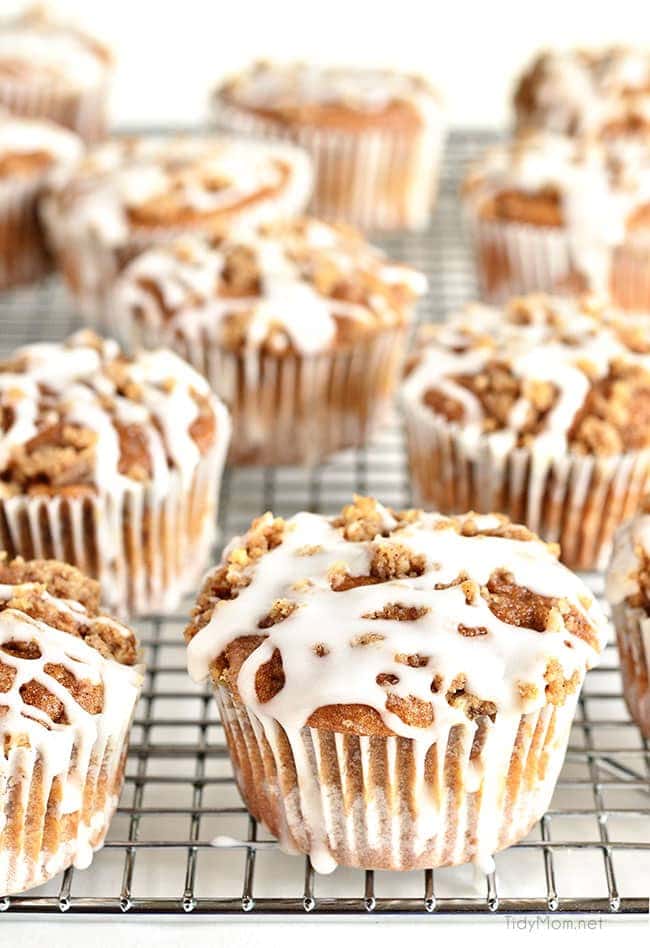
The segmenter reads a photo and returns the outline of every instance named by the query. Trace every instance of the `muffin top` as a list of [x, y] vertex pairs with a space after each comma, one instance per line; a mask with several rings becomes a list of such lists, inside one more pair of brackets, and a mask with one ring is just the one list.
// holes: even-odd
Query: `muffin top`
[[410, 317], [411, 302], [426, 289], [425, 277], [408, 267], [391, 263], [379, 250], [367, 244], [355, 230], [307, 218], [265, 224], [255, 229], [238, 227], [225, 238], [182, 237], [170, 244], [153, 248], [133, 260], [117, 282], [114, 293], [116, 319], [125, 314], [146, 325], [165, 326], [171, 336], [180, 328], [184, 334], [215, 334], [221, 344], [236, 350], [251, 345], [275, 352], [291, 350], [307, 354], [356, 340], [380, 328], [404, 324]]
[[201, 457], [229, 435], [229, 422], [225, 409], [212, 394], [204, 378], [173, 353], [163, 350], [142, 352], [133, 359], [126, 358], [114, 341], [103, 340], [88, 331], [79, 332], [63, 343], [40, 343], [19, 348], [7, 361], [0, 363], [0, 495], [61, 493], [70, 496], [99, 491], [117, 495], [142, 483], [165, 493], [172, 475], [189, 481]]
[[606, 576], [606, 597], [612, 605], [626, 604], [632, 608], [638, 608], [650, 615], [650, 497], [646, 497], [644, 504], [639, 513], [619, 527], [614, 537], [613, 550]]
[[186, 634], [190, 675], [198, 681], [210, 674], [257, 715], [272, 718], [291, 731], [306, 725], [360, 734], [391, 734], [431, 740], [433, 730], [472, 719], [527, 713], [550, 703], [561, 704], [579, 688], [585, 669], [595, 663], [604, 642], [605, 619], [585, 584], [557, 561], [556, 550], [502, 516], [469, 514], [456, 518], [414, 510], [394, 512], [371, 498], [358, 497], [332, 519], [303, 511], [285, 522], [268, 512], [254, 522], [247, 533], [227, 546], [221, 564], [208, 575]]
[[0, 182], [32, 181], [43, 179], [53, 168], [77, 162], [83, 153], [83, 146], [79, 137], [72, 132], [46, 120], [35, 120], [16, 117], [0, 109]]
[[71, 91], [96, 87], [104, 82], [112, 66], [112, 56], [104, 45], [72, 25], [56, 21], [36, 7], [20, 17], [0, 20], [0, 81], [39, 86], [62, 86]]
[[423, 329], [422, 346], [402, 390], [407, 406], [426, 421], [435, 416], [454, 426], [462, 437], [466, 449], [477, 452], [486, 444], [501, 454], [518, 447], [529, 449], [544, 457], [563, 457], [569, 451], [587, 455], [611, 456], [650, 448], [650, 317], [623, 314], [593, 297], [570, 300], [539, 295], [513, 299], [504, 309], [473, 304], [441, 325]]
[[357, 67], [323, 66], [303, 62], [277, 63], [258, 61], [238, 75], [227, 80], [214, 92], [217, 103], [225, 102], [267, 118], [291, 125], [310, 125], [349, 129], [371, 126], [420, 126], [439, 116], [441, 108], [438, 95], [424, 78], [387, 69]]
[[[114, 715], [121, 721], [125, 701], [131, 700], [141, 681], [141, 669], [138, 665], [138, 644], [133, 631], [99, 611], [99, 586], [75, 568], [54, 560], [8, 561], [0, 556], [0, 735], [4, 741], [5, 756], [15, 747], [36, 749], [55, 774], [68, 766], [72, 742], [76, 741], [80, 755], [85, 752], [84, 737], [93, 743], [101, 727], [110, 728]], [[77, 808], [72, 804], [67, 812]]]
[[597, 50], [582, 49], [543, 51], [534, 60], [518, 82], [514, 97], [514, 103], [518, 127], [534, 127], [569, 135], [593, 134], [604, 137], [644, 134], [650, 130], [650, 51], [625, 46], [615, 46]]
[[123, 244], [135, 233], [159, 231], [162, 235], [191, 228], [218, 230], [235, 220], [260, 220], [279, 213], [295, 213], [302, 210], [310, 195], [312, 179], [309, 159], [301, 150], [285, 144], [251, 144], [223, 138], [186, 136], [171, 138], [156, 137], [116, 139], [90, 149], [85, 158], [71, 173], [62, 174], [54, 184], [45, 212], [65, 224], [71, 235], [83, 239], [89, 235], [115, 247]]
[[588, 288], [600, 292], [607, 292], [612, 248], [621, 245], [629, 232], [650, 226], [650, 150], [640, 140], [586, 141], [546, 132], [531, 132], [489, 149], [470, 169], [463, 186], [464, 195], [481, 219], [511, 222], [546, 227], [566, 227], [575, 263], [588, 282]]

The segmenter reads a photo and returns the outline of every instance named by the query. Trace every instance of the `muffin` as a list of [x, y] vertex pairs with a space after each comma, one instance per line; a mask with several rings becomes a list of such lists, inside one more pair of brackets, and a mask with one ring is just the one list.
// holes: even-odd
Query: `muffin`
[[517, 128], [534, 128], [573, 136], [592, 135], [608, 138], [644, 135], [650, 131], [650, 51], [623, 46], [613, 46], [597, 50], [578, 49], [543, 51], [532, 62], [518, 81], [513, 98]]
[[217, 127], [224, 131], [263, 139], [292, 141], [306, 149], [314, 161], [316, 180], [311, 212], [331, 220], [349, 222], [366, 229], [422, 228], [427, 225], [436, 195], [439, 163], [444, 142], [444, 126], [440, 97], [424, 78], [383, 69], [356, 67], [323, 67], [312, 64], [257, 62], [240, 74], [223, 82], [212, 94], [212, 111]]
[[232, 412], [234, 433], [230, 458], [237, 463], [274, 464], [311, 464], [342, 448], [360, 445], [387, 414], [396, 385], [415, 298], [426, 289], [426, 278], [407, 267], [393, 264], [351, 229], [302, 218], [234, 231], [223, 240], [185, 237], [143, 253], [128, 265], [116, 282], [109, 310], [111, 325], [131, 344], [171, 346], [205, 375]]
[[51, 260], [47, 251], [37, 211], [38, 201], [50, 176], [54, 171], [77, 161], [82, 153], [81, 140], [74, 134], [48, 121], [17, 118], [0, 109], [0, 289], [35, 280], [51, 270]]
[[575, 569], [605, 568], [615, 528], [640, 506], [650, 472], [650, 317], [626, 315], [593, 298], [566, 300], [536, 295], [513, 300], [503, 310], [474, 304], [439, 327], [429, 328], [402, 389], [412, 481], [418, 502], [448, 514], [471, 508], [485, 514], [493, 509], [525, 524], [548, 541], [560, 543], [563, 562]]
[[616, 303], [627, 309], [650, 310], [650, 148], [641, 140], [586, 141], [542, 132], [521, 135], [509, 143], [492, 148], [471, 168], [463, 187], [483, 299], [497, 303], [510, 296], [533, 291], [609, 293]]
[[109, 86], [112, 72], [112, 55], [102, 43], [71, 25], [55, 21], [36, 8], [17, 18], [0, 20], [0, 103], [17, 115], [49, 119], [76, 132], [87, 142], [94, 142], [105, 136], [107, 124], [107, 110]]
[[134, 612], [171, 610], [199, 576], [213, 539], [219, 484], [230, 432], [228, 414], [202, 377], [176, 355], [164, 350], [144, 352], [129, 360], [114, 341], [105, 341], [86, 330], [59, 344], [41, 343], [20, 348], [0, 367], [0, 547], [12, 556], [55, 558], [73, 564], [101, 582], [105, 602], [114, 610]]
[[7, 560], [0, 557], [0, 734], [5, 752], [0, 756], [0, 895], [6, 896], [37, 886], [72, 865], [81, 870], [90, 864], [94, 851], [102, 846], [121, 791], [130, 724], [143, 679], [134, 632], [99, 610], [99, 585], [72, 567], [52, 560]]
[[606, 576], [606, 596], [610, 603], [620, 657], [623, 682], [623, 694], [631, 716], [646, 738], [650, 738], [650, 511], [650, 499], [646, 498], [639, 513], [619, 528], [614, 539], [613, 553]]
[[239, 789], [254, 819], [261, 820], [286, 851], [308, 853], [316, 870], [329, 872], [336, 864], [368, 869], [423, 869], [474, 861], [486, 864], [493, 853], [522, 839], [547, 809], [563, 759], [578, 695], [586, 669], [598, 660], [606, 628], [604, 617], [585, 584], [558, 562], [555, 553], [526, 529], [496, 515], [448, 517], [414, 510], [393, 512], [370, 498], [358, 498], [333, 519], [301, 512], [285, 522], [267, 512], [227, 547], [220, 565], [208, 575], [186, 634], [191, 677], [212, 680]]
[[59, 268], [85, 316], [103, 326], [105, 297], [117, 273], [133, 256], [152, 245], [188, 232], [220, 233], [237, 221], [262, 221], [278, 215], [291, 215], [302, 211], [311, 193], [311, 166], [305, 153], [286, 145], [255, 145], [223, 139], [186, 136], [173, 138], [117, 139], [91, 150], [75, 171], [59, 176], [43, 203], [43, 215]]

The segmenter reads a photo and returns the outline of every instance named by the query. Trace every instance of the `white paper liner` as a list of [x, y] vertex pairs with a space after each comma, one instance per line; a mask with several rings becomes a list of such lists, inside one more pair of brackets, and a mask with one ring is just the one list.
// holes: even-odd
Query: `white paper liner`
[[[95, 851], [102, 846], [121, 791], [131, 722], [142, 681], [141, 669], [134, 668], [133, 680], [124, 690], [124, 700], [119, 703], [119, 714], [112, 714], [109, 721], [101, 714], [93, 716], [97, 731], [94, 743], [89, 747], [83, 731], [70, 725], [54, 725], [53, 739], [60, 741], [56, 755], [41, 754], [34, 746], [12, 746], [8, 753], [0, 755], [0, 896], [15, 894], [43, 883], [71, 865], [80, 869], [87, 868]], [[67, 756], [61, 756], [62, 738], [69, 745]], [[44, 729], [43, 743], [47, 743], [47, 734]]]
[[623, 695], [630, 714], [646, 738], [650, 738], [650, 618], [643, 609], [630, 607], [625, 602], [612, 606], [612, 617], [616, 633], [623, 681]]
[[52, 262], [46, 248], [44, 237], [37, 213], [37, 204], [42, 186], [42, 180], [28, 182], [6, 181], [0, 184], [0, 289], [34, 281], [40, 278], [52, 269]]
[[621, 522], [637, 511], [650, 484], [650, 450], [609, 457], [584, 456], [572, 453], [556, 460], [528, 448], [519, 448], [503, 453], [495, 449], [487, 438], [469, 446], [464, 439], [462, 427], [437, 416], [419, 400], [404, 403], [410, 469], [416, 504], [448, 514], [473, 510], [479, 513], [497, 512], [525, 525], [548, 542], [560, 542], [562, 561], [575, 570], [604, 569], [608, 561], [614, 532]]
[[460, 864], [473, 860], [485, 865], [493, 853], [522, 839], [548, 808], [566, 750], [577, 698], [575, 693], [560, 707], [548, 705], [530, 715], [498, 715], [494, 723], [485, 718], [451, 727], [432, 744], [399, 737], [364, 737], [305, 727], [291, 734], [270, 718], [262, 720], [250, 712], [223, 686], [217, 686], [215, 692], [239, 790], [253, 816], [264, 823], [285, 851], [307, 853], [317, 871], [330, 871], [336, 864], [366, 869], [410, 870]]
[[230, 352], [219, 343], [219, 323], [203, 320], [200, 329], [190, 320], [144, 325], [125, 307], [120, 307], [111, 317], [112, 332], [117, 334], [127, 348], [166, 346], [172, 349], [206, 377], [212, 389], [230, 409], [235, 433], [229, 455], [230, 463], [276, 465], [285, 464], [312, 465], [339, 450], [362, 445], [387, 418], [399, 380], [408, 333], [408, 326], [380, 329], [367, 338], [344, 348], [311, 355], [287, 352], [279, 355], [261, 352], [257, 348], [244, 349], [239, 353]]
[[218, 497], [230, 429], [225, 411], [218, 419], [218, 444], [198, 462], [191, 484], [183, 484], [179, 472], [173, 471], [168, 490], [159, 495], [149, 484], [133, 483], [119, 495], [89, 493], [84, 496], [17, 495], [0, 500], [0, 546], [12, 557], [59, 559], [78, 567], [81, 571], [100, 580], [104, 605], [121, 615], [174, 610], [184, 594], [193, 588], [200, 578], [215, 537]]
[[108, 122], [108, 100], [110, 87], [108, 81], [92, 88], [74, 90], [51, 83], [22, 82], [3, 76], [0, 80], [0, 105], [15, 114], [30, 118], [42, 118], [51, 120], [74, 131], [89, 144], [97, 142], [106, 137]]
[[601, 292], [606, 288], [614, 302], [624, 310], [650, 310], [650, 243], [643, 232], [631, 235], [623, 246], [611, 249], [610, 272], [604, 274], [603, 287], [591, 286], [576, 264], [567, 231], [562, 228], [489, 220], [485, 220], [470, 210], [467, 215], [468, 225], [473, 245], [481, 298], [486, 302], [503, 303], [514, 296], [535, 292], [562, 294], [582, 292], [589, 289]]
[[314, 164], [315, 188], [309, 210], [323, 219], [348, 221], [365, 230], [422, 229], [427, 226], [437, 193], [440, 163], [445, 140], [445, 130], [442, 118], [423, 127], [419, 133], [409, 134], [392, 129], [346, 131], [305, 127], [291, 127], [238, 108], [216, 97], [213, 101], [212, 117], [218, 130], [231, 134], [270, 141], [284, 141], [299, 145], [309, 153]]

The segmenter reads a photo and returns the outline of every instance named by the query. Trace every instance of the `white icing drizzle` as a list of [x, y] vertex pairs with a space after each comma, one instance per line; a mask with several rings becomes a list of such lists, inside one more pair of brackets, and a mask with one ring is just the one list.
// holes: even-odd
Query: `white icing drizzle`
[[618, 605], [639, 592], [638, 574], [642, 564], [642, 556], [650, 558], [650, 514], [641, 513], [624, 523], [615, 533], [612, 555], [606, 574], [606, 596], [611, 605]]
[[[544, 673], [550, 660], [557, 659], [566, 678], [595, 664], [600, 650], [568, 631], [559, 615], [556, 625], [542, 633], [503, 622], [494, 615], [481, 595], [470, 606], [460, 585], [435, 590], [435, 585], [452, 583], [462, 572], [482, 587], [496, 570], [508, 570], [516, 584], [542, 596], [565, 599], [589, 624], [601, 648], [607, 627], [602, 612], [583, 582], [557, 561], [550, 549], [538, 540], [525, 541], [486, 536], [462, 537], [442, 515], [423, 513], [387, 538], [350, 543], [328, 518], [301, 512], [287, 521], [281, 544], [245, 568], [250, 582], [231, 600], [217, 601], [210, 621], [195, 634], [188, 647], [188, 669], [197, 682], [207, 677], [211, 663], [239, 636], [265, 634], [267, 639], [243, 662], [236, 684], [245, 707], [263, 722], [278, 721], [294, 743], [313, 711], [327, 705], [360, 704], [375, 709], [395, 734], [429, 745], [456, 723], [468, 723], [462, 711], [449, 705], [444, 695], [458, 674], [466, 675], [466, 691], [496, 704], [497, 720], [535, 711], [546, 704]], [[394, 542], [426, 560], [422, 575], [333, 592], [328, 571], [343, 564], [351, 576], [368, 576], [375, 551]], [[413, 696], [433, 706], [433, 723], [428, 727], [412, 727], [386, 708], [387, 689], [375, 680], [385, 672], [399, 679], [389, 690], [400, 697]], [[277, 648], [281, 652], [285, 685], [271, 700], [261, 704], [255, 688], [256, 673]], [[429, 610], [413, 621], [364, 618], [392, 603]], [[298, 605], [287, 618], [258, 634], [258, 625], [277, 599], [289, 599]], [[501, 521], [494, 514], [474, 518], [479, 531], [495, 529]], [[426, 667], [412, 667], [395, 660], [398, 654], [425, 656]], [[458, 632], [459, 623], [471, 628], [484, 627], [488, 633], [469, 638]], [[380, 505], [376, 506], [386, 531], [395, 527], [395, 519]], [[367, 645], [357, 644], [369, 632], [384, 638]], [[236, 537], [224, 552], [224, 561], [242, 542]], [[537, 691], [523, 694], [518, 685], [531, 683]], [[432, 694], [433, 675], [440, 676], [439, 688]], [[316, 655], [315, 645], [325, 646], [326, 655]]]
[[394, 103], [405, 103], [413, 108], [423, 121], [440, 116], [441, 109], [439, 97], [422, 77], [397, 72], [389, 69], [333, 66], [326, 67], [310, 63], [297, 62], [288, 64], [270, 63], [258, 63], [217, 90], [240, 106], [256, 109], [295, 113], [299, 116], [300, 107], [333, 105], [362, 114], [381, 113]]
[[589, 306], [596, 301], [563, 299], [539, 295], [524, 298], [532, 322], [522, 324], [517, 317], [517, 303], [504, 309], [473, 303], [429, 334], [430, 341], [402, 388], [403, 399], [408, 408], [418, 413], [430, 414], [433, 410], [423, 403], [424, 394], [431, 388], [463, 405], [464, 416], [458, 427], [458, 434], [469, 454], [477, 457], [483, 445], [489, 444], [494, 451], [505, 456], [517, 445], [519, 433], [524, 427], [533, 403], [524, 394], [514, 405], [506, 427], [492, 432], [484, 430], [484, 411], [476, 395], [454, 380], [453, 376], [478, 374], [494, 361], [508, 366], [515, 377], [523, 382], [551, 382], [557, 391], [554, 405], [545, 418], [541, 431], [531, 440], [530, 449], [540, 462], [566, 456], [570, 429], [591, 387], [591, 382], [583, 366], [588, 365], [595, 378], [606, 377], [613, 362], [620, 360], [650, 370], [650, 356], [632, 351], [618, 334], [617, 327], [650, 329], [650, 319], [642, 315], [626, 315], [624, 322], [616, 310], [603, 307], [600, 316]]
[[110, 70], [110, 58], [107, 52], [102, 55], [99, 46], [73, 27], [29, 14], [23, 18], [0, 21], [0, 73], [7, 71], [10, 75], [14, 68], [21, 70], [18, 74], [21, 81], [34, 84], [57, 83], [79, 89], [92, 89], [105, 81]]
[[100, 239], [104, 245], [117, 248], [127, 243], [135, 231], [128, 215], [150, 202], [160, 201], [165, 208], [170, 203], [179, 213], [178, 221], [172, 215], [167, 225], [151, 224], [152, 240], [156, 229], [181, 231], [216, 225], [218, 216], [256, 221], [284, 213], [289, 214], [302, 210], [311, 193], [312, 175], [309, 159], [300, 149], [284, 144], [255, 145], [224, 138], [189, 136], [168, 139], [152, 137], [134, 140], [115, 140], [91, 150], [86, 159], [70, 174], [60, 175], [44, 207], [45, 218], [53, 233], [55, 242], [94, 240]]
[[534, 195], [548, 188], [556, 189], [560, 195], [563, 219], [576, 267], [588, 280], [589, 288], [600, 293], [608, 293], [612, 250], [625, 242], [629, 215], [650, 200], [650, 152], [641, 141], [627, 139], [604, 142], [577, 140], [545, 132], [537, 132], [519, 136], [509, 143], [492, 148], [473, 166], [467, 180], [466, 197], [479, 214], [483, 204], [501, 191], [513, 189]]
[[[54, 413], [61, 421], [89, 429], [97, 434], [91, 483], [100, 491], [118, 497], [134, 482], [119, 471], [120, 449], [115, 423], [138, 425], [143, 432], [149, 452], [152, 470], [150, 480], [154, 492], [161, 496], [167, 491], [172, 471], [178, 471], [184, 484], [190, 482], [202, 456], [190, 433], [190, 427], [200, 413], [193, 392], [208, 399], [219, 424], [225, 413], [202, 376], [171, 351], [160, 350], [143, 352], [132, 360], [121, 361], [129, 383], [138, 387], [138, 401], [117, 394], [117, 385], [110, 373], [112, 364], [121, 354], [117, 343], [81, 331], [64, 343], [38, 343], [18, 349], [13, 356], [20, 361], [22, 372], [0, 372], [0, 405], [12, 406], [13, 418], [6, 431], [0, 434], [0, 472], [6, 468], [16, 447], [27, 442], [53, 419], [38, 406], [41, 399], [39, 384], [55, 395]], [[227, 420], [224, 432], [218, 432], [217, 437], [227, 436]]]
[[[0, 663], [13, 669], [15, 674], [9, 690], [1, 693], [0, 737], [10, 742], [0, 760], [0, 808], [6, 800], [5, 793], [9, 785], [14, 793], [22, 786], [21, 799], [26, 804], [33, 768], [39, 763], [44, 795], [47, 801], [53, 779], [62, 780], [62, 793], [54, 815], [60, 818], [80, 810], [87, 781], [103, 766], [109, 785], [116, 777], [131, 718], [143, 679], [142, 665], [127, 666], [105, 657], [81, 638], [14, 608], [5, 608], [0, 613], [0, 647], [7, 643], [36, 643], [41, 657], [26, 659], [0, 650]], [[0, 856], [0, 892], [12, 892], [36, 884], [73, 862], [79, 867], [88, 866], [99, 833], [102, 837], [117, 801], [109, 793], [104, 809], [95, 810], [88, 826], [80, 817], [76, 835], [48, 859], [45, 851], [30, 859], [21, 852], [14, 861], [8, 848]], [[126, 638], [131, 634], [129, 629], [104, 615], [93, 616], [78, 602], [57, 598], [33, 583], [0, 584], [0, 600], [5, 602], [24, 591], [37, 591], [49, 609], [73, 615], [93, 633], [95, 627], [110, 625], [114, 632]], [[79, 681], [86, 681], [102, 689], [102, 709], [97, 715], [86, 711], [67, 689], [46, 671], [47, 664], [60, 665]], [[34, 680], [62, 703], [66, 723], [54, 723], [44, 710], [26, 703], [21, 695], [21, 687]]]
[[610, 47], [599, 51], [555, 50], [542, 53], [535, 61], [522, 80], [529, 82], [533, 73], [532, 102], [518, 103], [517, 117], [519, 126], [533, 126], [564, 134], [602, 133], [610, 124], [636, 117], [643, 122], [650, 122], [650, 56], [646, 50], [624, 47]]
[[[307, 354], [324, 351], [336, 337], [336, 316], [341, 316], [370, 326], [397, 325], [407, 317], [404, 307], [393, 306], [379, 290], [369, 293], [367, 301], [351, 303], [320, 292], [314, 275], [320, 264], [335, 266], [344, 279], [368, 275], [389, 289], [402, 288], [406, 297], [421, 295], [427, 287], [424, 276], [407, 267], [390, 264], [379, 250], [345, 236], [334, 227], [310, 219], [272, 232], [239, 227], [217, 248], [201, 238], [184, 237], [174, 244], [153, 248], [136, 258], [116, 281], [111, 302], [112, 318], [120, 333], [128, 338], [130, 323], [139, 321], [157, 332], [171, 346], [178, 330], [196, 343], [207, 333], [218, 340], [230, 315], [247, 314], [246, 343], [253, 348], [265, 342], [276, 328], [283, 328], [296, 351]], [[235, 297], [219, 288], [228, 253], [236, 248], [250, 251], [259, 273], [260, 295]]]

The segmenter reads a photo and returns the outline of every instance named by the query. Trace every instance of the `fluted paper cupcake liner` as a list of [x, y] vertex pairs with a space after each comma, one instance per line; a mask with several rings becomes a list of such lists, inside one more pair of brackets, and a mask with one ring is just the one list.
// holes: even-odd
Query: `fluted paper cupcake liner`
[[548, 542], [560, 542], [562, 561], [575, 570], [604, 569], [609, 557], [614, 532], [621, 522], [638, 510], [650, 482], [650, 450], [609, 457], [586, 456], [570, 453], [556, 460], [525, 448], [517, 448], [503, 453], [493, 448], [488, 438], [468, 447], [461, 426], [447, 422], [418, 402], [405, 405], [408, 452], [413, 489], [418, 504], [447, 514], [473, 510], [479, 513], [497, 512], [525, 525]]
[[469, 220], [481, 296], [487, 302], [502, 303], [514, 296], [540, 291], [558, 294], [575, 294], [586, 290], [607, 291], [616, 304], [627, 310], [650, 311], [650, 242], [642, 235], [632, 236], [623, 246], [612, 248], [609, 271], [603, 274], [603, 286], [591, 286], [576, 264], [568, 232], [563, 228], [487, 220], [470, 213]]
[[0, 289], [35, 281], [43, 276], [52, 269], [52, 260], [47, 250], [37, 210], [38, 199], [42, 185], [41, 181], [31, 182], [6, 181], [0, 184]]
[[291, 352], [273, 354], [250, 348], [234, 354], [219, 343], [219, 325], [206, 320], [199, 331], [189, 323], [186, 329], [179, 320], [168, 328], [161, 324], [145, 326], [123, 307], [111, 318], [113, 329], [128, 348], [169, 346], [206, 377], [211, 387], [230, 409], [234, 433], [229, 456], [230, 463], [268, 465], [311, 465], [340, 450], [362, 445], [387, 418], [400, 375], [408, 331], [406, 327], [379, 330], [367, 338], [348, 346], [313, 355], [303, 355]]
[[87, 89], [71, 90], [59, 86], [55, 83], [28, 83], [15, 80], [3, 76], [0, 80], [0, 105], [15, 114], [34, 119], [42, 118], [51, 120], [74, 131], [89, 144], [94, 143], [106, 137], [108, 122], [108, 105], [109, 87], [107, 83]]
[[400, 737], [358, 736], [306, 727], [294, 733], [286, 732], [277, 722], [252, 715], [224, 686], [216, 686], [216, 696], [239, 790], [251, 814], [277, 837], [283, 850], [309, 854], [316, 870], [329, 872], [336, 864], [366, 869], [412, 870], [459, 864], [474, 860], [485, 866], [492, 854], [522, 839], [548, 808], [566, 750], [577, 696], [569, 696], [563, 706], [547, 705], [534, 714], [497, 716], [494, 723], [485, 718], [452, 726], [432, 744]]
[[358, 130], [353, 132], [309, 127], [292, 127], [253, 114], [216, 99], [213, 108], [213, 119], [218, 129], [230, 134], [269, 141], [286, 141], [298, 145], [308, 152], [314, 164], [315, 187], [310, 209], [311, 213], [329, 220], [349, 222], [363, 229], [422, 229], [427, 226], [437, 193], [439, 169], [446, 134], [442, 121], [411, 134], [393, 130]]
[[173, 473], [169, 488], [160, 495], [150, 486], [135, 483], [114, 496], [94, 493], [46, 495], [19, 495], [0, 499], [0, 546], [12, 557], [61, 559], [100, 581], [106, 606], [122, 615], [172, 610], [200, 578], [215, 536], [218, 495], [227, 446], [227, 421], [219, 419], [219, 445], [200, 461], [190, 484], [183, 484], [177, 472]]
[[612, 607], [612, 616], [616, 633], [623, 681], [623, 694], [630, 714], [646, 738], [650, 738], [650, 618], [643, 609], [631, 607], [624, 603]]
[[95, 850], [102, 846], [121, 791], [131, 722], [141, 683], [141, 671], [136, 667], [123, 701], [108, 721], [95, 715], [96, 734], [93, 744], [89, 747], [84, 732], [71, 725], [58, 726], [46, 736], [57, 745], [56, 755], [43, 753], [16, 734], [9, 748], [5, 737], [5, 753], [0, 756], [0, 895], [10, 895], [41, 884], [72, 865], [80, 869], [88, 867]]

